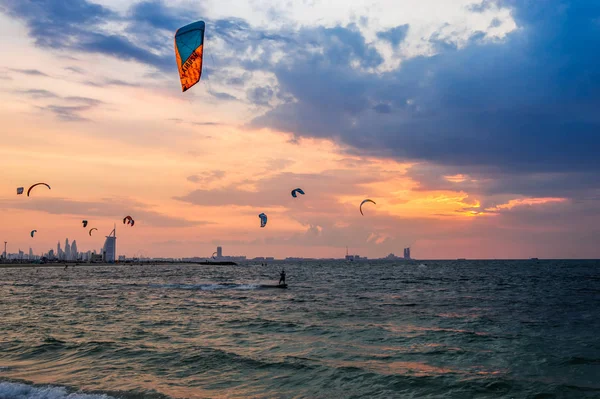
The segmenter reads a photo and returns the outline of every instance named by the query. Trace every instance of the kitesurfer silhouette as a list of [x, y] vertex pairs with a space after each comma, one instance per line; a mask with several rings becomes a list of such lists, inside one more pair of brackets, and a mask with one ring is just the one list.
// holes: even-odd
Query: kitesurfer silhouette
[[280, 276], [279, 285], [284, 284], [285, 284], [285, 280], [286, 276], [285, 272], [282, 268], [281, 274], [280, 272]]

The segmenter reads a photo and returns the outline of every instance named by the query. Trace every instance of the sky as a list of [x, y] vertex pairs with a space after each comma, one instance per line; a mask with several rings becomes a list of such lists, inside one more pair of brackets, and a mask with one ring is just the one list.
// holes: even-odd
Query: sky
[[[31, 248], [38, 255], [66, 239], [77, 240], [79, 250], [100, 249], [106, 236], [117, 223], [117, 252], [122, 255], [165, 257], [210, 256], [218, 244], [226, 255], [316, 257], [342, 257], [347, 251], [375, 259], [411, 246], [413, 257], [420, 259], [487, 258], [600, 258], [600, 213], [600, 33], [600, 3], [583, 0], [268, 0], [187, 0], [165, 1], [75, 0], [0, 0], [0, 171], [0, 240], [8, 242], [8, 253]], [[179, 27], [198, 20], [206, 21], [203, 76], [196, 86], [182, 94], [173, 49], [173, 34]], [[30, 197], [16, 195], [16, 188], [46, 181], [53, 189], [37, 187]], [[99, 230], [92, 237], [80, 226], [83, 218]], [[300, 186], [307, 194], [294, 199], [289, 191]], [[259, 212], [269, 215], [268, 227], [260, 228]], [[122, 225], [124, 215], [133, 215], [135, 227]], [[366, 204], [361, 216], [358, 204], [367, 197], [377, 204]]]

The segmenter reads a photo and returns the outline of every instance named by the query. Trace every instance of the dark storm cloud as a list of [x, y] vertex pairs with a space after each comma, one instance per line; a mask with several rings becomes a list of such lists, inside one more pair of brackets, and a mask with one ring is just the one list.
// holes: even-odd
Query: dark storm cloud
[[247, 96], [248, 100], [254, 104], [264, 106], [269, 106], [269, 103], [273, 96], [274, 92], [272, 88], [268, 86], [262, 87], [256, 87], [251, 89], [247, 91]]
[[[597, 152], [600, 145], [600, 60], [600, 25], [596, 22], [600, 16], [600, 4], [581, 0], [537, 2], [513, 0], [498, 3], [512, 8], [514, 17], [520, 27], [500, 42], [471, 41], [466, 47], [458, 49], [450, 43], [437, 56], [408, 59], [397, 70], [381, 74], [369, 73], [351, 66], [357, 59], [364, 65], [377, 66], [377, 58], [359, 33], [342, 31], [329, 32], [329, 37], [338, 37], [337, 41], [320, 40], [323, 53], [299, 50], [291, 58], [273, 68], [281, 90], [293, 96], [297, 101], [283, 104], [252, 121], [254, 127], [268, 127], [310, 137], [333, 137], [365, 154], [421, 161], [458, 168], [463, 173], [477, 173], [490, 176], [491, 172], [507, 175], [505, 191], [511, 189], [508, 176], [565, 173], [585, 179], [588, 186], [598, 184], [589, 171], [600, 171]], [[529, 188], [525, 185], [511, 190], [524, 190]]]
[[[162, 72], [177, 73], [173, 52], [173, 35], [176, 29], [194, 20], [190, 15], [201, 15], [203, 10], [174, 7], [165, 1], [155, 0], [136, 2], [122, 15], [104, 6], [85, 0], [66, 0], [57, 2], [52, 0], [0, 0], [0, 11], [24, 22], [29, 30], [29, 34], [38, 46], [49, 49], [101, 54], [127, 61], [133, 61], [151, 66]], [[271, 43], [280, 41], [290, 43], [290, 35], [286, 33], [270, 32], [251, 27], [249, 23], [241, 19], [229, 18], [228, 19], [206, 20], [208, 28], [206, 34], [207, 39], [220, 38], [225, 41], [235, 55], [218, 58], [218, 67], [232, 63], [237, 65], [244, 62], [246, 66], [257, 69], [267, 64], [262, 61], [252, 61], [239, 56], [252, 47], [260, 47], [262, 42]], [[20, 70], [18, 72], [31, 74], [35, 71]], [[120, 26], [122, 30], [115, 30], [108, 26]]]
[[[600, 175], [595, 171], [572, 171], [545, 173], [509, 172], [488, 168], [460, 177], [465, 168], [461, 166], [446, 166], [430, 164], [419, 164], [410, 168], [407, 172], [407, 176], [418, 182], [420, 186], [414, 189], [423, 191], [436, 190], [463, 191], [481, 200], [484, 207], [489, 205], [488, 201], [493, 201], [499, 197], [507, 201], [517, 196], [536, 197], [555, 197], [579, 199], [584, 198], [600, 198]], [[453, 176], [458, 176], [458, 180], [453, 180]]]
[[409, 25], [405, 24], [406, 25], [401, 25], [388, 30], [377, 33], [377, 37], [384, 40], [388, 41], [393, 47], [398, 47], [405, 39], [408, 33]]
[[115, 13], [104, 7], [84, 0], [66, 0], [62, 1], [44, 0], [3, 0], [2, 3], [9, 14], [21, 19], [27, 24], [31, 35], [39, 46], [53, 48], [64, 48], [71, 45], [73, 39], [80, 35], [85, 36], [103, 22], [118, 17]]
[[[159, 69], [174, 68], [173, 60], [164, 54], [158, 55], [145, 46], [146, 40], [142, 37], [135, 37], [132, 41], [124, 35], [105, 31], [104, 24], [112, 22], [125, 22], [134, 23], [146, 19], [148, 23], [159, 24], [156, 16], [151, 13], [152, 9], [157, 7], [158, 2], [138, 3], [132, 9], [132, 19], [126, 19], [106, 7], [83, 0], [66, 0], [62, 1], [42, 0], [1, 0], [6, 13], [23, 21], [29, 29], [29, 33], [38, 46], [51, 49], [70, 50], [92, 53], [99, 53], [125, 60], [132, 60], [151, 65]], [[165, 24], [174, 17], [167, 13], [162, 18]]]
[[[180, 27], [187, 23], [191, 23], [190, 16], [190, 12], [187, 10], [168, 7], [164, 1], [156, 0], [152, 1], [144, 1], [134, 4], [129, 11], [130, 16], [132, 20], [144, 23], [154, 28], [166, 30], [174, 32]], [[196, 13], [200, 13], [202, 10], [196, 10]]]

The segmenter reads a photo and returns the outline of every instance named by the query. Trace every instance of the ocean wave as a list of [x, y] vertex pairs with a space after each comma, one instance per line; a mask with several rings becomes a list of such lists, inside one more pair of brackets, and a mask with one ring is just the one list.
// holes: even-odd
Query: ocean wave
[[599, 310], [596, 280], [600, 264], [526, 268], [519, 263], [473, 262], [456, 265], [452, 262], [435, 262], [421, 271], [415, 265], [393, 268], [387, 263], [349, 267], [344, 263], [286, 265], [292, 284], [292, 290], [271, 290], [280, 268], [258, 266], [244, 269], [217, 267], [168, 267], [158, 266], [114, 268], [98, 275], [92, 268], [68, 274], [68, 281], [60, 268], [44, 268], [34, 277], [20, 271], [3, 271], [0, 293], [4, 299], [0, 340], [0, 399], [37, 399], [90, 398], [117, 399], [158, 398], [339, 398], [511, 398], [599, 398], [597, 338], [600, 321], [593, 317]]
[[152, 391], [91, 391], [87, 392], [68, 387], [62, 386], [43, 384], [32, 384], [20, 381], [0, 380], [0, 398], [3, 399], [171, 399], [169, 396]]
[[70, 392], [66, 387], [48, 386], [42, 386], [28, 385], [23, 383], [7, 382], [0, 382], [0, 398], [5, 399], [113, 399], [114, 397], [104, 394], [90, 394], [78, 392]]
[[244, 290], [253, 290], [261, 287], [257, 284], [247, 284], [225, 283], [206, 283], [204, 284], [148, 284], [152, 288], [172, 289], [185, 290], [190, 290], [209, 291], [229, 289]]
[[600, 359], [596, 358], [580, 357], [576, 356], [578, 357], [573, 357], [569, 358], [566, 362], [563, 363], [570, 365], [599, 365], [600, 363]]

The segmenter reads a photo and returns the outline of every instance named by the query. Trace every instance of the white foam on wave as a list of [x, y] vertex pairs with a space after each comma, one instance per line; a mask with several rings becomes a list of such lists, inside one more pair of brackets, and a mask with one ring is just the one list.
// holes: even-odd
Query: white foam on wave
[[21, 383], [5, 382], [0, 382], [0, 398], [5, 399], [116, 399], [110, 396], [101, 394], [69, 393], [66, 388], [53, 386], [33, 386]]
[[242, 284], [224, 283], [216, 284], [190, 284], [192, 285], [184, 284], [150, 284], [150, 287], [155, 288], [177, 289], [186, 290], [195, 290], [204, 291], [223, 290], [227, 289], [248, 290], [255, 289], [260, 286], [256, 284]]
[[236, 285], [235, 289], [242, 290], [251, 290], [259, 288], [259, 285], [257, 284], [241, 284], [237, 286]]

